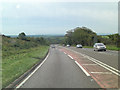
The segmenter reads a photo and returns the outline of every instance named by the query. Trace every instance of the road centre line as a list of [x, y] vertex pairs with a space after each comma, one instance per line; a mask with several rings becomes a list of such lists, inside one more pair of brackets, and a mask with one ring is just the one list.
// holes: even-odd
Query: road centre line
[[72, 60], [73, 58], [73, 57], [69, 55], [68, 55]]
[[104, 65], [120, 73], [120, 71], [104, 63], [91, 57], [84, 55], [82, 55], [90, 60], [95, 61]]
[[19, 84], [16, 88], [20, 88], [32, 75], [42, 66], [47, 59], [49, 55], [49, 52], [48, 54], [44, 60], [42, 62], [31, 74]]
[[[120, 76], [120, 73], [119, 75], [120, 71], [102, 62], [91, 57], [81, 53], [75, 51], [67, 48], [65, 48], [79, 54], [88, 59], [101, 66], [106, 69], [119, 76]], [[111, 69], [112, 69], [112, 70], [111, 71]], [[113, 72], [113, 70], [114, 70], [114, 71]]]
[[79, 64], [76, 60], [75, 62], [82, 70], [87, 76], [90, 76], [90, 74]]

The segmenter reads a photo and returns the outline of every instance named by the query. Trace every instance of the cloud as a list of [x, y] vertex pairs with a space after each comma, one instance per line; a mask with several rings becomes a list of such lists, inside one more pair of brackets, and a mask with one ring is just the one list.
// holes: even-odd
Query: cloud
[[[31, 25], [35, 26], [35, 27], [39, 26], [38, 29], [40, 28], [46, 30], [46, 33], [48, 29], [47, 28], [51, 28], [52, 32], [53, 32], [57, 29], [60, 33], [60, 29], [58, 28], [63, 27], [61, 30], [66, 30], [64, 29], [65, 27], [72, 28], [73, 28], [80, 25], [84, 25], [90, 27], [91, 27], [96, 31], [100, 32], [101, 29], [103, 33], [106, 30], [110, 30], [113, 32], [114, 28], [116, 30], [117, 24], [118, 16], [117, 3], [78, 3], [48, 3], [50, 2], [44, 3], [43, 2], [37, 3], [22, 3], [24, 2], [18, 3], [3, 3], [3, 18], [6, 18], [7, 22], [6, 26], [7, 25], [11, 27], [12, 28], [10, 29], [15, 28], [11, 26], [11, 21], [14, 25], [13, 26], [17, 27], [15, 25], [24, 23], [23, 24], [25, 25], [25, 29], [27, 29], [29, 26], [29, 30], [31, 29]], [[56, 26], [57, 26], [57, 28], [53, 28]], [[48, 27], [46, 28], [44, 29], [43, 27]], [[18, 22], [17, 24], [15, 23]], [[9, 29], [8, 27], [7, 30]], [[110, 29], [111, 28], [113, 29]]]
[[[62, 2], [61, 4], [51, 3], [45, 3], [31, 4], [19, 3], [21, 4], [16, 3], [8, 5], [6, 4], [4, 8], [5, 9], [3, 13], [3, 17], [12, 18], [17, 17], [15, 16], [23, 18], [34, 17], [49, 17], [53, 18], [58, 17], [56, 18], [63, 17], [81, 17], [92, 18], [97, 20], [101, 20], [114, 21], [117, 19], [118, 15], [117, 9], [115, 11], [114, 9], [112, 10], [104, 8], [105, 9], [98, 9], [99, 6], [95, 7], [97, 6], [93, 7], [93, 6], [85, 8], [87, 7], [85, 6], [73, 7], [62, 6]], [[69, 6], [69, 4], [67, 5]], [[115, 7], [117, 8], [117, 6]]]

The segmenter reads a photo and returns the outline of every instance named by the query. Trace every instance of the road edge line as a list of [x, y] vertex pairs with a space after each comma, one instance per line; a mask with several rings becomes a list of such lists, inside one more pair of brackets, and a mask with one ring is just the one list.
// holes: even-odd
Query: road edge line
[[68, 55], [72, 60], [73, 58], [73, 57], [69, 55]]
[[75, 62], [82, 70], [86, 75], [86, 76], [90, 76], [90, 74], [79, 64], [76, 60]]
[[46, 57], [38, 67], [36, 67], [36, 69], [27, 77], [16, 87], [16, 89], [21, 87], [33, 74], [42, 66], [49, 56], [49, 52], [48, 55]]

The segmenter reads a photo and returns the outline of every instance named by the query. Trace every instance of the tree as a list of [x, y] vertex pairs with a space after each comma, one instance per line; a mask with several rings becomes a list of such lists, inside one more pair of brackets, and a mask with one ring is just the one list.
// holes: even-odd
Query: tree
[[97, 36], [96, 33], [93, 32], [93, 31], [86, 27], [78, 27], [72, 30], [67, 31], [65, 36], [66, 38], [65, 43], [72, 44], [77, 45], [75, 44], [80, 44], [89, 46], [93, 45], [94, 41], [95, 41], [94, 38], [95, 37]]
[[22, 40], [26, 40], [26, 34], [23, 32], [19, 34], [18, 37], [18, 38]]

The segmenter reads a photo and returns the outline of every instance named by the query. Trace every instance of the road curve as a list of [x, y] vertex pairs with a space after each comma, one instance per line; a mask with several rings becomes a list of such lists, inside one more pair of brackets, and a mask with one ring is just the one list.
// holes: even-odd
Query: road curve
[[50, 51], [49, 56], [43, 65], [28, 79], [20, 88], [100, 88], [100, 86], [90, 77], [86, 76], [84, 72], [77, 66], [73, 59], [72, 60], [69, 56], [65, 54], [61, 51], [60, 51], [58, 47], [54, 48], [51, 48]]

